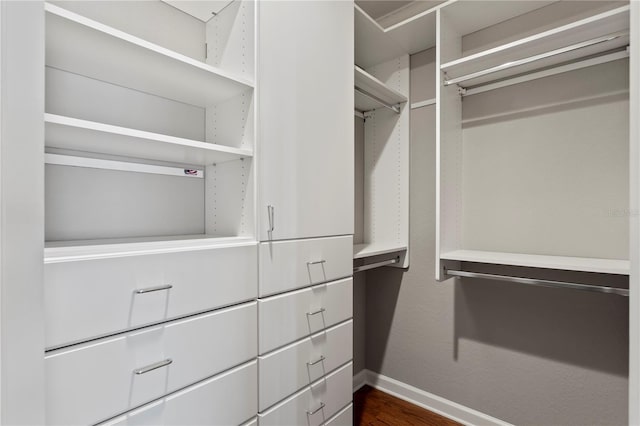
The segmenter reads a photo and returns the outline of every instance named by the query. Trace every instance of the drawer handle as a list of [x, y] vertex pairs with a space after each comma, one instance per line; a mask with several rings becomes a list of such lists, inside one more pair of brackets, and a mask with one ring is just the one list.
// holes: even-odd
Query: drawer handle
[[307, 362], [308, 367], [309, 366], [313, 366], [319, 363], [324, 361], [325, 359], [325, 358], [322, 354], [318, 359], [312, 362]]
[[169, 284], [169, 285], [158, 286], [154, 287], [150, 287], [142, 289], [139, 289], [134, 292], [137, 294], [142, 294], [159, 291], [168, 290], [173, 288], [173, 286]]
[[325, 408], [325, 403], [321, 402], [319, 407], [312, 411], [307, 411], [307, 415], [309, 415], [310, 416], [315, 414], [324, 408]]
[[312, 312], [307, 312], [306, 315], [308, 316], [312, 316], [323, 313], [327, 310], [325, 308], [321, 308], [317, 310]]
[[327, 261], [323, 259], [321, 260], [315, 261], [311, 261], [307, 262], [308, 267], [309, 266], [319, 264], [325, 264], [326, 262]]
[[140, 375], [145, 374], [152, 371], [169, 365], [174, 361], [170, 358], [164, 360], [150, 365], [139, 369], [134, 370], [135, 375]]

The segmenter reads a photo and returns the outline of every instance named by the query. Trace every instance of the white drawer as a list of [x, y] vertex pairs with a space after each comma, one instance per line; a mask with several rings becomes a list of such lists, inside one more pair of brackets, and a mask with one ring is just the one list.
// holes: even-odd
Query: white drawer
[[341, 280], [259, 300], [259, 353], [263, 355], [272, 350], [322, 330], [352, 317], [352, 278]]
[[323, 379], [308, 387], [264, 413], [258, 414], [260, 426], [304, 425], [311, 426], [320, 425], [324, 423], [340, 410], [352, 401], [352, 364], [351, 362]]
[[259, 408], [262, 412], [272, 405], [334, 370], [352, 359], [353, 321], [351, 320], [339, 325], [318, 333], [298, 342], [259, 358]]
[[174, 425], [179, 426], [214, 425], [239, 425], [255, 416], [257, 407], [257, 363], [254, 361], [219, 375], [166, 397], [102, 424], [104, 426], [163, 426]]
[[[59, 424], [70, 425], [95, 423], [127, 411], [251, 359], [256, 357], [257, 325], [256, 301], [246, 304], [164, 324], [106, 339], [48, 353], [45, 357], [47, 424]], [[170, 359], [173, 363], [142, 374], [139, 370]]]
[[[253, 299], [257, 296], [257, 244], [181, 252], [45, 264], [45, 312], [46, 348], [53, 348], [80, 341], [209, 310], [219, 307]], [[173, 288], [139, 294], [135, 291], [168, 285]]]
[[336, 237], [261, 243], [259, 250], [260, 287], [259, 292], [261, 297], [351, 276], [353, 271], [353, 251], [352, 236]]
[[353, 426], [353, 405], [351, 402], [350, 404], [325, 423], [325, 426]]

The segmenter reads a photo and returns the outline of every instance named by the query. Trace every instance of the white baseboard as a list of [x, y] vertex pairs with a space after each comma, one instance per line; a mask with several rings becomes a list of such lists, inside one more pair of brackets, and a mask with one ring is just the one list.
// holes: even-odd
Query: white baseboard
[[353, 376], [353, 391], [354, 393], [362, 387], [367, 384], [367, 374], [368, 370], [364, 369], [359, 372]]
[[511, 426], [511, 424], [478, 411], [438, 396], [404, 383], [377, 373], [367, 370], [363, 370], [354, 377], [354, 391], [366, 384], [377, 389], [394, 396], [466, 425], [499, 426]]

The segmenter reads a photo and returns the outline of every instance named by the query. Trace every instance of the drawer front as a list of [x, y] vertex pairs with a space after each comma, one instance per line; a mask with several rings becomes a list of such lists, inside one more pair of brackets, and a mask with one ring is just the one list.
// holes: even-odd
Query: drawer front
[[[102, 421], [244, 362], [256, 357], [257, 321], [256, 302], [157, 326], [47, 354], [45, 358], [47, 424], [60, 424], [69, 425], [94, 423]], [[146, 372], [144, 368], [162, 365], [170, 359], [171, 363]]]
[[259, 300], [259, 353], [263, 355], [270, 351], [344, 321], [352, 317], [352, 278], [341, 280]]
[[328, 375], [325, 380], [321, 380], [303, 390], [264, 413], [259, 414], [259, 426], [301, 425], [316, 426], [324, 423], [340, 410], [352, 401], [352, 362]]
[[353, 321], [350, 320], [337, 326], [313, 335], [295, 344], [286, 347], [259, 358], [259, 407], [261, 412], [304, 387], [309, 385], [352, 359]]
[[[149, 255], [45, 264], [45, 308], [46, 348], [52, 348], [130, 329], [253, 299], [257, 296], [257, 245], [242, 246]], [[136, 291], [169, 286], [173, 288], [139, 293]]]
[[171, 425], [182, 426], [219, 425], [223, 426], [232, 425], [239, 425], [255, 416], [257, 407], [257, 363], [254, 361], [166, 397], [102, 424], [102, 426], [166, 426]]
[[351, 276], [353, 271], [353, 251], [352, 236], [322, 238], [265, 243], [261, 243], [259, 248], [260, 272], [260, 284], [259, 292], [261, 297]]
[[350, 404], [337, 414], [326, 423], [325, 426], [353, 426], [353, 404]]

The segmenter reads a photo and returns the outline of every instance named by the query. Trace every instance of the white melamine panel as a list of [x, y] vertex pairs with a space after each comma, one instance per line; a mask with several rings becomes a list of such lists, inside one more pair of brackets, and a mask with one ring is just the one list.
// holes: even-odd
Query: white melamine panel
[[352, 403], [339, 412], [332, 418], [328, 420], [325, 424], [325, 426], [352, 426], [354, 418], [353, 407]]
[[45, 165], [45, 241], [63, 241], [174, 235], [205, 234], [205, 180], [186, 177], [56, 165]]
[[51, 114], [45, 114], [46, 131], [45, 136], [45, 146], [53, 148], [92, 152], [97, 153], [171, 162], [199, 165], [207, 165], [253, 156], [252, 150], [241, 149], [220, 145], [127, 128]]
[[346, 320], [352, 317], [352, 279], [350, 278], [259, 300], [259, 354], [265, 354], [272, 350]]
[[272, 405], [334, 370], [352, 359], [353, 355], [353, 321], [351, 320], [311, 336], [298, 342], [259, 358], [259, 410], [264, 411]]
[[166, 3], [204, 22], [206, 22], [219, 13], [230, 4], [232, 0], [213, 0], [203, 1], [181, 0], [178, 1], [174, 0], [161, 0]]
[[[214, 17], [206, 23], [206, 43], [207, 53], [206, 62], [211, 65], [228, 71], [252, 81], [255, 74], [254, 44], [257, 0], [235, 0], [229, 4]], [[193, 2], [197, 4], [206, 2]]]
[[[444, 87], [443, 82], [444, 76], [441, 71], [436, 71], [436, 262], [435, 266], [436, 280], [441, 280], [445, 277], [443, 273], [440, 254], [460, 249], [461, 243], [460, 227], [461, 219], [461, 203], [459, 196], [462, 180], [462, 102], [456, 86]], [[461, 36], [457, 33], [449, 20], [442, 10], [437, 10], [436, 70], [439, 70], [442, 63], [449, 58], [459, 57], [462, 51]]]
[[[141, 256], [131, 256], [107, 259], [49, 263], [45, 267], [45, 315], [46, 347], [50, 348], [150, 324], [252, 299], [257, 296], [257, 249], [255, 244], [243, 246]], [[139, 294], [135, 291], [171, 285], [170, 289]], [[77, 301], [70, 305], [69, 300]]]
[[[102, 421], [244, 362], [256, 356], [256, 302], [129, 333], [112, 338], [49, 353], [45, 356], [47, 424], [57, 425], [87, 424]], [[172, 363], [142, 374], [139, 370], [168, 360]]]
[[243, 78], [234, 76], [224, 71], [113, 28], [53, 5], [46, 3], [47, 19], [47, 43], [46, 62], [49, 66], [115, 84], [198, 106], [204, 107], [235, 96], [252, 87], [252, 83]]
[[367, 68], [390, 60], [398, 57], [406, 53], [394, 40], [387, 36], [384, 29], [361, 8], [355, 4], [355, 23], [355, 64], [360, 67]]
[[259, 247], [259, 262], [260, 276], [259, 293], [261, 297], [273, 294], [347, 277], [352, 275], [353, 266], [351, 260], [352, 236], [336, 237], [265, 243], [261, 243]]
[[304, 425], [313, 426], [322, 424], [329, 419], [336, 413], [352, 401], [352, 362], [343, 367], [269, 410], [269, 411], [259, 414], [259, 426]]
[[[329, 1], [292, 2], [263, 2], [259, 3], [260, 21], [259, 46], [260, 68], [259, 82], [260, 200], [258, 210], [261, 241], [353, 234], [354, 193], [353, 180], [354, 155], [353, 150], [353, 83], [353, 6], [351, 2]], [[274, 206], [273, 223], [270, 227], [268, 206]]]
[[186, 426], [217, 425], [221, 426], [238, 425], [255, 415], [257, 411], [257, 365], [256, 360], [246, 364], [180, 391], [109, 421], [100, 425], [104, 426]]
[[218, 235], [235, 235], [249, 237], [253, 237], [255, 228], [254, 215], [254, 190], [255, 182], [253, 160], [248, 158], [235, 161], [226, 162], [207, 167], [205, 174], [205, 229], [207, 234]]
[[[369, 113], [365, 122], [364, 165], [365, 169], [364, 186], [364, 243], [391, 247], [408, 246], [409, 234], [409, 131], [410, 106], [406, 103], [401, 106], [399, 114], [387, 109], [378, 109]], [[368, 69], [368, 72], [395, 92], [406, 97], [410, 93], [409, 80], [409, 56], [405, 55]], [[409, 256], [405, 256], [404, 261], [398, 266], [409, 267]]]
[[[388, 106], [394, 106], [402, 103], [407, 102], [407, 96], [388, 86], [384, 83], [358, 66], [356, 66], [354, 72], [356, 95], [356, 110], [361, 111], [366, 111], [380, 107], [380, 102], [372, 108], [361, 104], [360, 102], [362, 94], [357, 93], [359, 90], [383, 102]], [[370, 100], [372, 99], [364, 95], [366, 99]]]
[[47, 113], [82, 120], [110, 125], [198, 141], [210, 140], [205, 138], [205, 109], [101, 81], [46, 66], [45, 71], [45, 109]]

